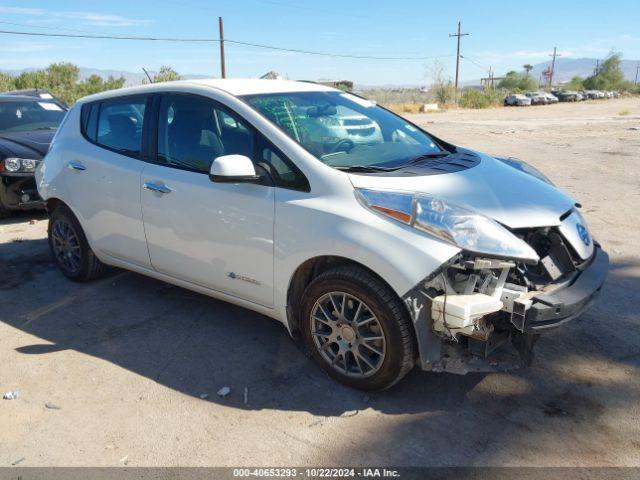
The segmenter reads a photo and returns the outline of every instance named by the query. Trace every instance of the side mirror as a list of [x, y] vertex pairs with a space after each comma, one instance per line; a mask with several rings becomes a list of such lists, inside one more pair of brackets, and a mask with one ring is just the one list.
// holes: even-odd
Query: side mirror
[[260, 177], [256, 172], [254, 165], [251, 159], [243, 155], [226, 155], [215, 158], [211, 165], [209, 176], [212, 182], [242, 183], [255, 183], [259, 181]]

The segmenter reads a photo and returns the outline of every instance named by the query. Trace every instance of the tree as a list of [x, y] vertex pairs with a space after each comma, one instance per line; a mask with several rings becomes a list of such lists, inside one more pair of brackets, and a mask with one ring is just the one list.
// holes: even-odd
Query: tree
[[526, 73], [526, 76], [529, 76], [530, 71], [533, 70], [533, 65], [529, 64], [524, 64], [523, 67]]
[[[158, 73], [155, 74], [153, 78], [153, 83], [181, 80], [184, 78], [169, 66], [161, 66]], [[142, 83], [148, 83], [146, 80]]]
[[571, 80], [571, 81], [566, 84], [565, 87], [568, 90], [584, 90], [585, 88], [584, 84], [585, 80], [582, 77], [578, 76], [574, 76]]
[[623, 85], [624, 79], [624, 75], [621, 69], [621, 54], [617, 52], [611, 52], [601, 64], [595, 74], [589, 77], [584, 80], [584, 88], [591, 90], [618, 90]]
[[115, 78], [111, 76], [106, 80], [99, 76], [94, 74], [79, 83], [77, 86], [79, 96], [84, 96], [108, 90], [118, 89], [123, 87], [126, 80], [124, 77]]
[[0, 92], [10, 91], [11, 90], [15, 89], [14, 79], [10, 76], [3, 73], [0, 73]]
[[[125, 82], [125, 77], [116, 78], [110, 77], [106, 80], [97, 75], [93, 75], [79, 82], [79, 68], [75, 65], [68, 63], [55, 63], [43, 70], [37, 70], [22, 73], [13, 80], [11, 88], [16, 89], [28, 89], [35, 88], [48, 90], [54, 95], [70, 105], [79, 98], [91, 94], [113, 89], [121, 88]], [[4, 82], [0, 78], [0, 91]]]
[[450, 78], [445, 76], [444, 71], [444, 66], [437, 59], [429, 70], [433, 82], [429, 91], [430, 95], [434, 98], [441, 107], [453, 102], [455, 98], [455, 88]]
[[498, 87], [504, 89], [514, 92], [534, 90], [538, 88], [537, 82], [533, 78], [522, 72], [509, 71], [501, 81], [499, 82]]

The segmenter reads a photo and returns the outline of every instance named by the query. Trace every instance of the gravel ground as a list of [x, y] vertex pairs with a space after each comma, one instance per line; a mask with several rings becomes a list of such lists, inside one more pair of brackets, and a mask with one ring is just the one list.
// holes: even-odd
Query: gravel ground
[[[533, 164], [580, 201], [593, 234], [611, 255], [612, 267], [601, 298], [587, 314], [537, 343], [537, 357], [530, 369], [507, 374], [455, 376], [414, 371], [391, 391], [368, 395], [342, 387], [321, 374], [280, 325], [258, 314], [134, 274], [118, 271], [97, 282], [79, 285], [67, 281], [53, 266], [45, 240], [47, 220], [41, 215], [22, 214], [0, 223], [0, 392], [20, 390], [17, 400], [0, 400], [0, 466], [93, 466], [372, 465], [640, 466], [640, 316], [635, 305], [640, 299], [640, 256], [638, 252], [640, 193], [640, 101], [634, 98], [539, 107], [450, 112], [412, 116], [413, 120], [444, 139], [490, 153], [516, 156]], [[223, 385], [232, 388], [227, 398], [215, 395]]]

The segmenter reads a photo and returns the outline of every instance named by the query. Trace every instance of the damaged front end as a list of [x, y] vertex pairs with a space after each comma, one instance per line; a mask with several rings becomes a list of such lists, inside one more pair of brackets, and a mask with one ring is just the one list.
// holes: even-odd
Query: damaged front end
[[40, 209], [44, 208], [44, 204], [37, 190], [33, 172], [9, 172], [0, 170], [0, 207], [6, 210], [23, 210]]
[[422, 370], [456, 373], [503, 371], [529, 365], [533, 358], [533, 348], [540, 334], [578, 316], [598, 294], [605, 279], [608, 267], [608, 255], [596, 244], [577, 244], [568, 225], [575, 228], [577, 211], [573, 210], [565, 215], [560, 226], [516, 231], [512, 232], [533, 248], [540, 257], [540, 262], [524, 262], [515, 260], [488, 258], [481, 255], [462, 252], [454, 257], [404, 296], [415, 328]]

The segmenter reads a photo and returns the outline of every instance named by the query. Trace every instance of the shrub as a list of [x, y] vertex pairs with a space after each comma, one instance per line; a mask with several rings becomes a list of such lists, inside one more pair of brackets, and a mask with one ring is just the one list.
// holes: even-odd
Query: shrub
[[482, 91], [470, 89], [465, 91], [460, 99], [459, 104], [462, 108], [480, 109], [500, 106], [502, 103], [502, 93], [494, 89], [486, 89]]

